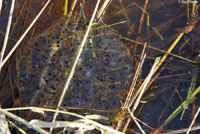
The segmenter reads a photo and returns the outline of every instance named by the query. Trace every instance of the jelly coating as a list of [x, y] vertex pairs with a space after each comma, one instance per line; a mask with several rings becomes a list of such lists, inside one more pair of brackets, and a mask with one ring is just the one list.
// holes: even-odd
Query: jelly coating
[[[23, 47], [19, 51], [16, 58], [16, 63], [17, 75], [16, 79], [22, 106], [27, 106], [56, 107], [57, 105], [70, 70], [75, 58], [79, 46], [86, 30], [86, 24], [82, 21], [82, 17], [78, 16], [78, 17], [67, 16], [62, 18], [40, 34], [36, 36]], [[65, 95], [62, 106], [80, 107], [100, 109], [103, 110], [109, 110], [119, 108], [121, 106], [120, 101], [124, 100], [124, 91], [128, 89], [133, 75], [134, 65], [127, 47], [120, 40], [115, 30], [102, 24], [94, 24], [91, 29], [84, 48], [80, 58], [73, 77], [71, 81], [69, 89]]]

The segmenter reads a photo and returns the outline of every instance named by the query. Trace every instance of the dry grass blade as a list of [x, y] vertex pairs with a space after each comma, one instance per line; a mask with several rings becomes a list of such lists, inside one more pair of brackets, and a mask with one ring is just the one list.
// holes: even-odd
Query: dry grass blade
[[38, 127], [43, 128], [62, 128], [66, 127], [75, 128], [82, 128], [84, 133], [84, 131], [86, 131], [95, 129], [95, 127], [91, 125], [87, 124], [84, 123], [77, 120], [78, 121], [61, 121], [49, 122], [37, 120], [31, 120], [30, 123], [31, 124]]
[[3, 1], [4, 0], [0, 0], [0, 14], [1, 16], [1, 12]]
[[0, 71], [1, 69], [8, 60], [10, 57], [14, 52], [24, 38], [29, 31], [40, 16], [46, 8], [51, 0], [48, 0], [44, 6], [35, 18], [26, 30], [17, 42], [14, 46], [10, 51], [3, 61], [2, 63], [1, 61], [0, 67]]
[[100, 130], [105, 130], [109, 132], [109, 133], [118, 134], [123, 134], [123, 133], [116, 130], [111, 127], [106, 126], [98, 123], [91, 120], [88, 120], [87, 123], [94, 125]]
[[[54, 109], [45, 108], [35, 107], [19, 107], [15, 108], [7, 108], [3, 110], [11, 111], [26, 110], [30, 110], [37, 113], [44, 114], [45, 110], [47, 112], [56, 112], [56, 110]], [[93, 115], [95, 114], [91, 115], [88, 115], [84, 116], [74, 113], [60, 110], [57, 112], [59, 113], [71, 115], [82, 119], [99, 119], [108, 120], [108, 118], [101, 115]]]
[[103, 4], [97, 13], [97, 18], [96, 16], [97, 20], [100, 20], [103, 15], [105, 12], [107, 8], [112, 1], [113, 0], [105, 0]]
[[[154, 47], [153, 46], [147, 45], [147, 49], [148, 48], [161, 52], [166, 54], [167, 52], [167, 54], [178, 58], [184, 60], [188, 62], [194, 63], [198, 63], [197, 62], [183, 57], [172, 53], [170, 52], [168, 52], [164, 50]], [[128, 38], [121, 36], [119, 37], [121, 38], [128, 41], [139, 44], [139, 45], [143, 45], [143, 43], [138, 41], [132, 40]]]
[[67, 15], [68, 5], [68, 0], [65, 0], [64, 13], [64, 15]]
[[[134, 114], [134, 112], [137, 108], [141, 99], [142, 96], [145, 90], [151, 79], [153, 75], [153, 72], [155, 69], [160, 60], [160, 57], [157, 57], [148, 75], [138, 90], [135, 97], [137, 97], [137, 100], [136, 100], [134, 105], [132, 109], [132, 114]], [[127, 119], [125, 126], [124, 124], [123, 132], [125, 132], [130, 122], [130, 118], [128, 118], [128, 121]], [[130, 107], [133, 103], [134, 102], [133, 100], [129, 106], [129, 109]], [[140, 129], [140, 126], [137, 127]], [[131, 99], [134, 100], [136, 99]]]
[[37, 120], [34, 120], [30, 121], [30, 125], [31, 124], [38, 127], [45, 128], [51, 128], [49, 127], [56, 128], [62, 128], [67, 127], [74, 128], [78, 128], [78, 130], [80, 133], [84, 133], [86, 131], [97, 129], [101, 131], [102, 132], [110, 131], [109, 132], [109, 133], [118, 134], [122, 134], [122, 133], [115, 130], [109, 127], [102, 125], [98, 125], [94, 123], [96, 122], [84, 119], [79, 119], [81, 120], [69, 121], [61, 121], [49, 122]]
[[[123, 24], [127, 22], [127, 20], [125, 20], [123, 21], [118, 22], [111, 24], [107, 24], [102, 26], [96, 27], [98, 28], [93, 28], [94, 30], [103, 28], [110, 27], [118, 25]], [[117, 33], [117, 35], [118, 35], [118, 34]]]
[[185, 33], [180, 33], [176, 40], [175, 40], [171, 46], [167, 51], [167, 54], [166, 52], [164, 56], [163, 56], [158, 64], [154, 70], [153, 75], [155, 74], [155, 73], [161, 65], [165, 60], [169, 54], [177, 44], [184, 34]]
[[[54, 109], [45, 108], [35, 107], [19, 107], [15, 108], [7, 108], [3, 110], [11, 111], [24, 110], [30, 110], [34, 112], [40, 113], [44, 113], [44, 111], [51, 112], [56, 112], [56, 110]], [[63, 111], [59, 110], [58, 113], [61, 113], [70, 115], [80, 118], [84, 119], [85, 117], [81, 115], [75, 113]]]
[[6, 48], [7, 44], [10, 31], [11, 25], [13, 14], [15, 2], [15, 0], [12, 0], [10, 11], [9, 15], [8, 20], [6, 31], [6, 32], [3, 45], [0, 55], [0, 63], [2, 63], [2, 62]]
[[143, 50], [141, 54], [140, 59], [141, 63], [140, 61], [139, 64], [137, 66], [136, 72], [133, 78], [130, 88], [129, 92], [126, 98], [126, 100], [123, 106], [123, 107], [128, 108], [130, 105], [129, 106], [131, 98], [133, 94], [135, 86], [137, 80], [141, 69], [145, 58], [146, 56], [146, 54], [144, 54], [147, 44], [148, 43], [145, 43], [143, 49]]
[[[188, 128], [184, 128], [186, 129], [182, 129], [169, 132], [163, 133], [161, 134], [177, 134], [186, 133], [188, 130]], [[200, 130], [200, 126], [194, 126], [196, 127], [192, 127], [190, 131], [193, 131]]]
[[[75, 69], [77, 65], [78, 61], [79, 60], [84, 47], [86, 41], [91, 27], [95, 16], [99, 5], [100, 4], [100, 0], [98, 0], [92, 16], [89, 24], [83, 39], [79, 47], [78, 52], [76, 56], [75, 60], [71, 69], [69, 73], [69, 75], [64, 86], [62, 93], [57, 106], [57, 111], [58, 109], [61, 105], [64, 98], [66, 92], [67, 92], [71, 79], [73, 76]], [[53, 122], [56, 120], [56, 119], [58, 112], [55, 113], [52, 123]]]
[[71, 6], [70, 12], [71, 14], [74, 9], [77, 3], [77, 0], [74, 0]]
[[139, 129], [142, 133], [142, 134], [146, 134], [136, 119], [133, 114], [128, 107], [128, 111], [132, 119], [135, 123]]
[[190, 125], [186, 134], [189, 134], [194, 123], [196, 119], [199, 114], [200, 110], [200, 107], [199, 107], [195, 115], [195, 116], [192, 121]]
[[[124, 103], [122, 109], [129, 109], [129, 108], [131, 104], [131, 99], [133, 96], [135, 85], [137, 81], [139, 75], [142, 68], [143, 63], [145, 58], [146, 58], [146, 54], [144, 53], [146, 48], [146, 44], [148, 43], [145, 43], [143, 49], [143, 50], [140, 57], [140, 62], [138, 63], [136, 71], [131, 84], [128, 94]], [[117, 123], [116, 131], [117, 130], [119, 130], [122, 126], [123, 122], [122, 124], [123, 120], [119, 120]], [[124, 126], [124, 128], [126, 128], [129, 126]]]
[[156, 60], [155, 60], [153, 65], [148, 75], [145, 79], [140, 88], [138, 89], [140, 92], [139, 96], [138, 96], [134, 106], [132, 110], [133, 114], [139, 104], [139, 100], [140, 101], [143, 94], [145, 90], [151, 79], [153, 75], [153, 72], [155, 69], [160, 60], [160, 57], [157, 57]]
[[[140, 34], [141, 34], [142, 26], [142, 25], [144, 21], [144, 17], [146, 13], [148, 17], [148, 15], [146, 11], [148, 3], [148, 0], [145, 0], [145, 3], [143, 9], [142, 7], [142, 11], [143, 11], [140, 19], [140, 23], [137, 33]], [[134, 55], [137, 49], [138, 44], [136, 44], [138, 43], [134, 44], [133, 54], [134, 52]], [[136, 41], [139, 41], [139, 36], [137, 36], [136, 39]], [[149, 25], [147, 25], [148, 27], [147, 28], [149, 29]], [[147, 20], [148, 20], [148, 19], [147, 18]], [[150, 30], [148, 30], [148, 31], [149, 31]]]
[[8, 108], [3, 110], [5, 111], [9, 111], [24, 110], [40, 111], [47, 111], [56, 113], [57, 112], [59, 113], [66, 114], [78, 117], [78, 118], [82, 118], [80, 119], [88, 122], [88, 123], [93, 125], [100, 130], [102, 130], [117, 134], [123, 134], [123, 133], [113, 129], [114, 128], [112, 128], [108, 126], [103, 125], [99, 123], [89, 119], [89, 118], [98, 119], [105, 119], [104, 117], [97, 115], [83, 116], [75, 113], [69, 112], [58, 110], [59, 111], [52, 109], [45, 108], [35, 107], [20, 107], [16, 108]]
[[2, 113], [0, 113], [0, 133], [3, 134], [10, 134], [10, 132], [8, 126], [8, 121], [7, 123], [6, 118], [4, 114]]
[[23, 119], [15, 115], [14, 114], [7, 111], [3, 109], [0, 109], [0, 113], [4, 114], [9, 117], [13, 119], [14, 120], [18, 121], [18, 122], [22, 123], [28, 127], [29, 127], [42, 134], [50, 134], [48, 132], [38, 127], [31, 125], [30, 123]]

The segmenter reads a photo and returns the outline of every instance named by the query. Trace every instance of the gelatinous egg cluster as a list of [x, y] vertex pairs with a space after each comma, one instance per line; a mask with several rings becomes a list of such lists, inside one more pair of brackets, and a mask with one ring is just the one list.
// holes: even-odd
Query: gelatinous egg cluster
[[[86, 30], [86, 25], [80, 16], [76, 17], [68, 16], [62, 18], [40, 34], [36, 36], [19, 50], [16, 59], [17, 76], [16, 79], [22, 106], [29, 105], [29, 106], [56, 107], [57, 105], [70, 70], [75, 58], [79, 46]], [[127, 47], [120, 41], [116, 31], [109, 27], [101, 24], [94, 24], [90, 32], [82, 54], [75, 71], [68, 90], [63, 101], [62, 106], [81, 107], [100, 109], [105, 110], [118, 108], [121, 106], [120, 101], [124, 99], [124, 91], [128, 89], [133, 73], [133, 68], [134, 64], [132, 60]]]

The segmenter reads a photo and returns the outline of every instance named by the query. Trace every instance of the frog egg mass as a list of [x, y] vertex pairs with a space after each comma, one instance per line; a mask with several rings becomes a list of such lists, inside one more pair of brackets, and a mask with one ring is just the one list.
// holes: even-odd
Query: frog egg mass
[[[41, 33], [33, 38], [19, 50], [16, 59], [17, 78], [16, 79], [22, 106], [56, 107], [57, 105], [70, 70], [75, 58], [77, 50], [82, 40], [86, 30], [86, 27], [81, 16], [75, 16], [69, 15], [64, 17], [63, 17]], [[121, 107], [120, 101], [123, 101], [125, 97], [124, 93], [129, 87], [133, 75], [134, 65], [128, 49], [125, 44], [122, 43], [117, 35], [117, 32], [110, 27], [109, 27], [100, 23], [98, 24], [94, 24], [91, 29], [84, 48], [75, 70], [75, 72], [71, 80], [70, 86], [65, 95], [62, 106], [77, 107], [98, 109], [105, 110], [113, 110]]]

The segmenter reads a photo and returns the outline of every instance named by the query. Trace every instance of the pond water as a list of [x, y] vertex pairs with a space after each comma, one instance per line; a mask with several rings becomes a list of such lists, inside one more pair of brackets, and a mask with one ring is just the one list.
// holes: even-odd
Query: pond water
[[[146, 77], [156, 56], [164, 56], [164, 53], [153, 48], [158, 48], [166, 51], [178, 36], [180, 32], [179, 28], [183, 28], [189, 24], [186, 10], [187, 4], [177, 0], [163, 1], [157, 0], [149, 1], [147, 8], [150, 19], [150, 24], [147, 28], [147, 15], [144, 16], [143, 24], [140, 26], [142, 12], [138, 5], [143, 7], [145, 3], [138, 0], [133, 1], [125, 0], [121, 3], [116, 0], [111, 3], [103, 18], [105, 24], [110, 25], [124, 21], [127, 23], [118, 24], [101, 29], [92, 30], [86, 47], [81, 60], [79, 64], [71, 85], [72, 89], [77, 89], [69, 93], [66, 97], [69, 101], [63, 104], [65, 106], [73, 106], [102, 109], [111, 109], [120, 107], [120, 100], [124, 100], [125, 91], [129, 87], [140, 54], [143, 46], [130, 41], [130, 40], [138, 41], [142, 43], [147, 42], [149, 46], [146, 48], [147, 57], [144, 63], [140, 79], [142, 80]], [[23, 105], [30, 104], [30, 100], [34, 99], [29, 96], [35, 96], [39, 100], [44, 92], [48, 92], [42, 101], [41, 105], [55, 107], [58, 98], [53, 95], [56, 89], [62, 90], [65, 79], [65, 75], [73, 60], [71, 53], [76, 51], [76, 46], [72, 44], [79, 44], [85, 30], [83, 22], [76, 22], [77, 26], [73, 22], [71, 28], [66, 28], [69, 32], [63, 37], [71, 35], [75, 37], [62, 42], [67, 42], [56, 48], [53, 44], [59, 44], [62, 38], [57, 39], [56, 35], [60, 34], [63, 26], [60, 25], [65, 21], [57, 21], [62, 15], [62, 11], [60, 7], [62, 0], [51, 3], [45, 12], [25, 39], [20, 47], [25, 47], [20, 50], [24, 56], [24, 60], [19, 53], [17, 56], [17, 73], [15, 69], [15, 60], [12, 60], [12, 65], [8, 71], [4, 67], [0, 77], [1, 87], [1, 101], [4, 107], [11, 107], [12, 102], [11, 95], [8, 91], [14, 92], [16, 94], [23, 92], [25, 100]], [[175, 109], [186, 99], [188, 90], [193, 76], [196, 72], [197, 64], [169, 55], [161, 67], [160, 74], [155, 81], [144, 95], [144, 97], [151, 93], [155, 94], [146, 103], [142, 104], [137, 116], [138, 118], [153, 128], [158, 128]], [[194, 29], [189, 33], [184, 35], [178, 43], [172, 53], [189, 59], [195, 61], [199, 52], [199, 48], [200, 24], [197, 22]], [[38, 0], [32, 2], [29, 11], [28, 19], [23, 20], [28, 5], [28, 1], [26, 1], [21, 14], [11, 37], [7, 52], [18, 39], [23, 22], [25, 22], [25, 29], [39, 10], [45, 4]], [[198, 100], [199, 94], [193, 104], [189, 105], [185, 112], [182, 120], [180, 122], [180, 114], [169, 124], [164, 128], [167, 130], [186, 128], [190, 125], [193, 116], [199, 104]], [[6, 23], [9, 10], [10, 1], [3, 1], [7, 2], [7, 6], [3, 6], [2, 14], [0, 17], [1, 26], [0, 31], [5, 31]], [[96, 2], [92, 0], [88, 0], [85, 5], [85, 13], [87, 18], [90, 18], [92, 12]], [[23, 1], [18, 1], [15, 11], [15, 15], [17, 14]], [[130, 126], [130, 133], [138, 130], [134, 124]], [[148, 133], [154, 131], [143, 125], [144, 130]], [[44, 102], [43, 100], [54, 97], [53, 101]], [[31, 101], [31, 105], [38, 105], [39, 101]], [[1, 44], [5, 34], [1, 33]], [[197, 79], [196, 87], [199, 87], [199, 80]], [[111, 95], [114, 95], [116, 99], [112, 101]], [[92, 99], [94, 103], [101, 100], [98, 105], [91, 102]], [[29, 87], [28, 92], [21, 91]], [[46, 48], [47, 43], [44, 43], [44, 39], [50, 45]], [[55, 92], [58, 96], [62, 92]], [[79, 89], [85, 90], [83, 94]], [[13, 74], [17, 74], [17, 80], [16, 78]], [[31, 81], [35, 87], [30, 85]], [[121, 39], [117, 36], [121, 34]], [[103, 47], [98, 45], [103, 43]], [[113, 44], [118, 44], [118, 46], [113, 46]], [[38, 68], [35, 72], [33, 68]], [[56, 78], [56, 82], [51, 80]], [[100, 58], [96, 59], [99, 54]], [[125, 36], [129, 41], [125, 40]], [[68, 54], [64, 55], [68, 50]], [[30, 77], [34, 75], [34, 79]], [[13, 89], [12, 91], [5, 89]], [[97, 94], [98, 91], [103, 91]], [[49, 74], [53, 76], [46, 76]], [[4, 83], [5, 76], [7, 76]], [[141, 30], [138, 29], [142, 26]], [[35, 44], [39, 45], [38, 48]], [[70, 22], [75, 19], [71, 19]], [[46, 44], [42, 46], [40, 44]], [[39, 91], [37, 85], [39, 85]]]

